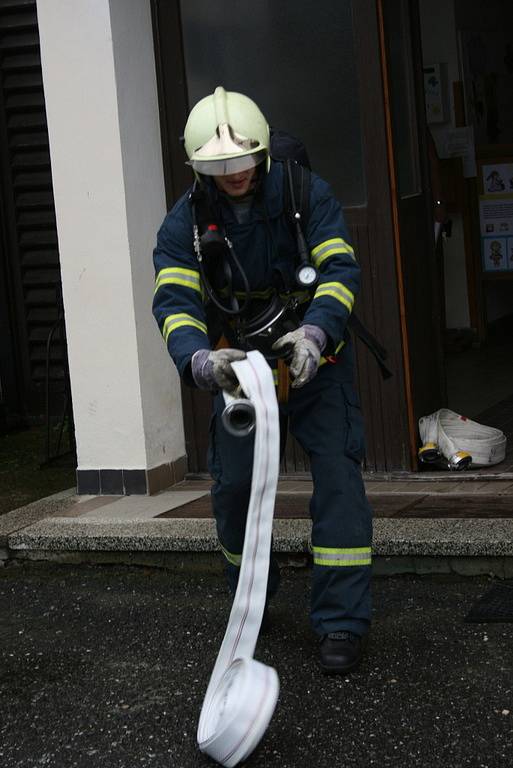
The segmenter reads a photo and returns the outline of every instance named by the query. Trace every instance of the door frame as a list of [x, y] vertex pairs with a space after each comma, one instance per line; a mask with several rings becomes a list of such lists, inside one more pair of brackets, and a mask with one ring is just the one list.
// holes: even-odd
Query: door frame
[[434, 234], [434, 224], [429, 162], [424, 90], [420, 19], [418, 0], [395, 0], [400, 7], [402, 20], [401, 29], [405, 39], [404, 52], [406, 57], [411, 97], [408, 101], [408, 127], [415, 152], [414, 164], [418, 182], [417, 192], [401, 194], [398, 181], [398, 154], [396, 150], [393, 121], [394, 91], [390, 73], [390, 41], [387, 35], [385, 0], [377, 0], [380, 29], [383, 79], [387, 132], [387, 143], [396, 259], [400, 302], [404, 373], [406, 385], [410, 446], [413, 468], [418, 470], [417, 451], [417, 425], [419, 418], [446, 405], [445, 373], [441, 324], [442, 308]]

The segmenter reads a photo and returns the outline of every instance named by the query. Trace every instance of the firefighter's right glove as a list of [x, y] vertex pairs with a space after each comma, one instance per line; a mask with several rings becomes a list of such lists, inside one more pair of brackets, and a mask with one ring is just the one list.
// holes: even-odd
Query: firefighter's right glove
[[246, 358], [246, 353], [240, 350], [228, 348], [212, 351], [205, 349], [198, 350], [193, 356], [191, 360], [191, 367], [193, 379], [199, 388], [214, 391], [218, 389], [222, 389], [229, 393], [233, 393], [237, 388], [239, 384], [238, 380], [231, 366], [231, 362], [242, 360]]
[[316, 374], [319, 364], [321, 353], [325, 346], [327, 341], [326, 333], [319, 326], [305, 324], [294, 331], [288, 333], [281, 337], [274, 343], [272, 348], [283, 356], [286, 360], [290, 360], [289, 367], [293, 388], [300, 388], [310, 381]]

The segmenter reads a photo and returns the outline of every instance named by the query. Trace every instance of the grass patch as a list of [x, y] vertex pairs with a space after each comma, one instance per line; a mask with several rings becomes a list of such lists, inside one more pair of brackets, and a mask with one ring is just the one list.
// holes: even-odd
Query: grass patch
[[[29, 503], [74, 486], [76, 482], [76, 462], [73, 454], [62, 457], [41, 469], [40, 464], [45, 460], [46, 430], [44, 426], [35, 426], [28, 429], [16, 431], [0, 436], [0, 515]], [[66, 450], [68, 444], [64, 436], [64, 445]]]

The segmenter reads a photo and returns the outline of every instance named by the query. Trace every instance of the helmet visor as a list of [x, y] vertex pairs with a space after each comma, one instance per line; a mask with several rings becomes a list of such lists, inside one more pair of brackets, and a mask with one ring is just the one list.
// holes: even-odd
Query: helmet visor
[[265, 160], [268, 154], [266, 149], [261, 150], [250, 154], [226, 158], [206, 159], [193, 159], [188, 162], [197, 173], [212, 176], [220, 176], [236, 174], [253, 168]]

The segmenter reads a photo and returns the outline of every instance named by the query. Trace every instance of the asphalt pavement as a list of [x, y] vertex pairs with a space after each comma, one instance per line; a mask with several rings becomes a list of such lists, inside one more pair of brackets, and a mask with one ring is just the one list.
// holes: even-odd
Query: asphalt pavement
[[[109, 768], [214, 766], [197, 748], [195, 734], [203, 696], [223, 635], [231, 603], [221, 575], [124, 566], [78, 566], [28, 563], [0, 568], [0, 762], [3, 768], [50, 766], [57, 768]], [[281, 768], [362, 766], [502, 768], [513, 764], [513, 624], [466, 624], [463, 620], [474, 601], [492, 584], [488, 578], [402, 576], [374, 579], [374, 624], [366, 660], [359, 671], [347, 677], [325, 678], [316, 665], [316, 642], [308, 623], [309, 573], [305, 568], [287, 571], [272, 610], [272, 630], [259, 640], [256, 657], [277, 668], [281, 684], [279, 703], [263, 742], [245, 764], [250, 768], [273, 766]]]

